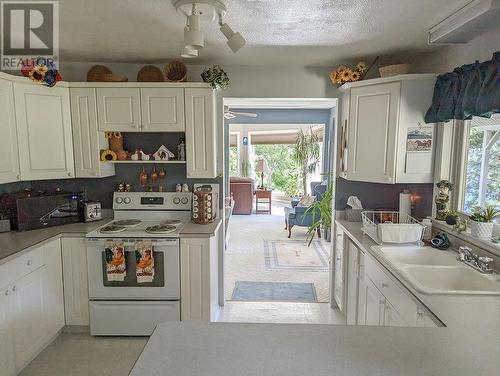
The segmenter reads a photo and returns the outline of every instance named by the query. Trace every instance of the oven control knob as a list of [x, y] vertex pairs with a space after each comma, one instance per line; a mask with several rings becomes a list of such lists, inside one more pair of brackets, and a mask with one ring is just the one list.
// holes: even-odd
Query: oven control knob
[[124, 203], [126, 204], [130, 204], [131, 202], [131, 198], [129, 197], [125, 197], [123, 200]]
[[188, 203], [188, 198], [186, 197], [184, 197], [181, 199], [181, 203], [185, 205], [186, 204]]
[[176, 206], [177, 205], [180, 203], [180, 199], [179, 197], [175, 197], [173, 200], [173, 202]]
[[123, 202], [123, 198], [121, 197], [117, 197], [115, 200], [116, 203], [118, 204], [122, 204]]

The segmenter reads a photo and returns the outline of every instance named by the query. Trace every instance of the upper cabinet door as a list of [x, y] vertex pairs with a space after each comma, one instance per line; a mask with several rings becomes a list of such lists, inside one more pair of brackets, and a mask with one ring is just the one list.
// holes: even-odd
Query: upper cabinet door
[[350, 98], [350, 121], [348, 135], [349, 150], [347, 176], [349, 180], [364, 181], [383, 183], [395, 183], [395, 160], [396, 140], [399, 111], [399, 103], [401, 84], [400, 82], [389, 83], [352, 88]]
[[19, 144], [19, 155], [22, 180], [36, 180], [66, 178], [74, 177], [73, 144], [72, 140], [69, 89], [60, 87], [47, 87], [39, 85], [14, 83], [14, 89], [17, 125]]
[[184, 88], [141, 88], [141, 95], [142, 123], [142, 131], [151, 132], [184, 132], [185, 128], [184, 117]]
[[98, 129], [102, 131], [122, 131], [135, 132], [140, 131], [141, 120], [140, 107], [140, 89], [136, 88], [97, 88]]
[[103, 132], [99, 132], [97, 121], [96, 96], [94, 88], [70, 88], [72, 122], [75, 166], [75, 173], [76, 177], [102, 177], [114, 175], [114, 165], [109, 163], [100, 163], [100, 150], [109, 148], [109, 144], [105, 137]]
[[2, 114], [2, 119], [0, 129], [0, 184], [20, 180], [17, 133], [16, 126], [14, 104], [13, 87], [12, 83], [6, 80], [0, 79], [0, 114]]
[[187, 178], [214, 178], [217, 176], [216, 165], [216, 136], [214, 112], [214, 94], [212, 89], [185, 89], [186, 134], [186, 154]]

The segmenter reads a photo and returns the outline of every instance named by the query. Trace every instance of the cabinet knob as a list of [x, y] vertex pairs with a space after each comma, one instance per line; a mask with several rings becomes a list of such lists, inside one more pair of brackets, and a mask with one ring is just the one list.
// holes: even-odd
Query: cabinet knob
[[26, 266], [30, 266], [32, 263], [32, 261], [31, 260], [27, 260], [26, 264], [28, 265]]
[[21, 176], [19, 175], [17, 175], [16, 178], [17, 180], [21, 180]]
[[9, 289], [8, 291], [7, 289], [4, 293], [5, 296], [8, 296], [10, 293]]
[[422, 318], [424, 314], [422, 313], [424, 312], [417, 311], [417, 317]]
[[14, 287], [13, 285], [12, 290], [14, 293], [17, 289], [17, 287], [15, 286]]
[[67, 173], [68, 176], [72, 176], [72, 173], [70, 172]]

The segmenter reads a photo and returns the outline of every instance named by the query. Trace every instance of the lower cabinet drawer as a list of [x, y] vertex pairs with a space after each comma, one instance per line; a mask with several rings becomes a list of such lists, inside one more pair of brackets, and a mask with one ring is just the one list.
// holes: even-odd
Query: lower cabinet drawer
[[90, 331], [92, 336], [104, 336], [109, 335], [122, 336], [147, 336], [151, 335], [156, 326], [161, 323], [167, 321], [180, 321], [180, 301], [89, 301], [90, 321]]
[[390, 303], [399, 313], [406, 322], [410, 325], [415, 325], [417, 317], [417, 305], [404, 291], [384, 273], [374, 260], [369, 257], [365, 257], [365, 273], [373, 282], [380, 291], [387, 299]]
[[43, 247], [39, 247], [17, 257], [8, 263], [9, 267], [9, 272], [11, 280], [16, 280], [26, 275], [39, 268], [45, 264], [44, 257]]

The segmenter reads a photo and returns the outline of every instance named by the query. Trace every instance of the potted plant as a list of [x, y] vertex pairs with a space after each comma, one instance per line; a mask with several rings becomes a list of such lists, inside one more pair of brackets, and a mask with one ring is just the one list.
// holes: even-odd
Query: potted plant
[[445, 218], [444, 218], [446, 223], [453, 226], [457, 224], [459, 217], [459, 216], [458, 212], [451, 210], [446, 213]]
[[475, 207], [469, 217], [470, 223], [471, 235], [475, 237], [488, 239], [492, 237], [493, 229], [494, 225], [493, 221], [496, 217], [500, 215], [500, 210], [493, 205], [489, 204], [483, 208], [479, 207]]
[[308, 133], [300, 129], [297, 134], [296, 142], [294, 146], [293, 157], [295, 161], [299, 166], [301, 177], [304, 195], [307, 195], [307, 179], [308, 175], [314, 173], [318, 167], [320, 154], [319, 137], [311, 128]]
[[201, 76], [204, 82], [209, 83], [213, 89], [218, 90], [224, 89], [228, 87], [230, 81], [228, 75], [219, 65], [215, 65], [206, 69], [202, 72]]
[[332, 208], [333, 188], [334, 187], [330, 186], [319, 200], [314, 201], [314, 202], [305, 212], [306, 216], [310, 212], [312, 212], [312, 221], [313, 223], [309, 226], [306, 237], [308, 241], [308, 245], [311, 244], [318, 229], [322, 228], [326, 230], [327, 235], [325, 237], [327, 241], [330, 241], [331, 236], [330, 232], [332, 221]]

